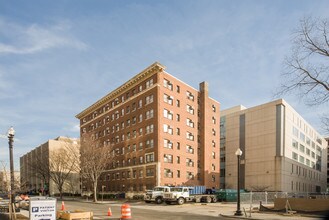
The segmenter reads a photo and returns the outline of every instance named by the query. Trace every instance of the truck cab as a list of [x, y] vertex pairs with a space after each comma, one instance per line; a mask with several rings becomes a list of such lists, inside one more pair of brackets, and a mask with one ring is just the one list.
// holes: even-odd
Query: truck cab
[[190, 193], [191, 188], [189, 187], [172, 187], [171, 190], [171, 192], [164, 193], [164, 199], [167, 204], [169, 204], [172, 202], [176, 202], [181, 205], [182, 204], [186, 201], [190, 201], [191, 200]]
[[165, 193], [169, 193], [171, 191], [171, 187], [167, 186], [158, 186], [151, 190], [147, 190], [144, 197], [144, 201], [147, 203], [156, 202], [154, 203], [161, 204], [163, 201], [163, 194]]

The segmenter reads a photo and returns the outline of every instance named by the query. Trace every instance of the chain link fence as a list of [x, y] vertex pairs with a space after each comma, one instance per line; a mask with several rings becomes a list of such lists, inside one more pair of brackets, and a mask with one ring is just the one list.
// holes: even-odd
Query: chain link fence
[[277, 198], [310, 198], [314, 199], [318, 198], [329, 199], [329, 193], [313, 194], [315, 193], [297, 193], [277, 192], [250, 192], [246, 193], [240, 193], [240, 200], [242, 204], [259, 204], [261, 200], [262, 204], [273, 204], [276, 197]]

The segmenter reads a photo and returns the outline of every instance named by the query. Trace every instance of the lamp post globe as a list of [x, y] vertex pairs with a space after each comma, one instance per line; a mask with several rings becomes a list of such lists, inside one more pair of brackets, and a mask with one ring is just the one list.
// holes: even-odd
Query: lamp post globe
[[13, 153], [13, 146], [15, 131], [13, 127], [10, 127], [7, 134], [9, 142], [8, 141], [9, 145], [10, 165], [10, 180], [11, 178], [10, 185], [10, 197], [12, 205], [14, 202], [15, 204], [14, 185], [14, 170]]
[[241, 216], [243, 215], [240, 208], [240, 158], [242, 154], [242, 152], [240, 148], [238, 148], [235, 153], [235, 156], [236, 154], [238, 160], [237, 167], [237, 209], [234, 215], [237, 216]]

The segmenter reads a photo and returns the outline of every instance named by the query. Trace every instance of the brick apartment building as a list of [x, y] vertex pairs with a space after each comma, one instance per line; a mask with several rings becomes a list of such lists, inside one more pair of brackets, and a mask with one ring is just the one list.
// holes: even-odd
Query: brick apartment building
[[[204, 185], [209, 188], [214, 187], [219, 189], [219, 132], [220, 106], [218, 101], [208, 97], [208, 84], [204, 82], [200, 83], [200, 89], [198, 90], [188, 85], [166, 72], [164, 66], [156, 62], [113, 91], [102, 98], [76, 116], [80, 120], [81, 138], [84, 133], [91, 134], [97, 143], [104, 147], [108, 147], [112, 153], [108, 161], [108, 168], [101, 177], [97, 189], [107, 192], [140, 192], [158, 185]], [[88, 190], [85, 185], [83, 190]]]

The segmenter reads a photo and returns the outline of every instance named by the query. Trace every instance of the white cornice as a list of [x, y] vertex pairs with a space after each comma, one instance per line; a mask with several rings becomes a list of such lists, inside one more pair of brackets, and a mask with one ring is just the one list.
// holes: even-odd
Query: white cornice
[[135, 76], [131, 79], [108, 94], [89, 107], [80, 113], [76, 115], [76, 118], [80, 119], [90, 113], [96, 110], [101, 106], [112, 99], [124, 93], [131, 88], [131, 87], [147, 77], [148, 77], [158, 72], [160, 72], [167, 68], [158, 62], [156, 62], [151, 65]]

